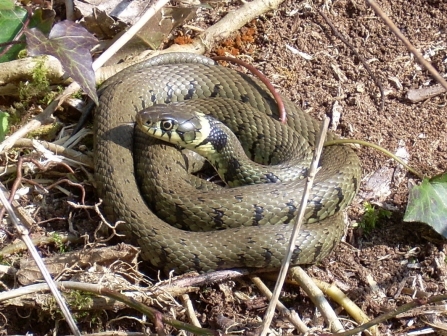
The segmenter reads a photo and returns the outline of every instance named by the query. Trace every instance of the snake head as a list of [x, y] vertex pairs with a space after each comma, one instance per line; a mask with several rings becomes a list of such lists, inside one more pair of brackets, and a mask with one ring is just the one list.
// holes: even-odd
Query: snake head
[[172, 105], [154, 105], [137, 113], [136, 118], [136, 123], [138, 127], [149, 135], [167, 142], [184, 147], [197, 141], [200, 137], [202, 125], [197, 114], [189, 111], [185, 111]]

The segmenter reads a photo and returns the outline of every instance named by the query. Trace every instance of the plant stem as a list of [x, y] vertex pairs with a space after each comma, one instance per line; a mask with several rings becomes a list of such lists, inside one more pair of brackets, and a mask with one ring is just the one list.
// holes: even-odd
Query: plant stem
[[324, 143], [324, 146], [329, 146], [333, 145], [350, 143], [355, 144], [359, 144], [364, 146], [371, 147], [377, 150], [390, 157], [402, 165], [409, 171], [418, 177], [422, 180], [425, 178], [423, 174], [417, 171], [411, 167], [400, 158], [398, 157], [394, 154], [382, 147], [373, 143], [368, 142], [366, 141], [354, 139], [338, 139], [334, 140], [328, 141]]

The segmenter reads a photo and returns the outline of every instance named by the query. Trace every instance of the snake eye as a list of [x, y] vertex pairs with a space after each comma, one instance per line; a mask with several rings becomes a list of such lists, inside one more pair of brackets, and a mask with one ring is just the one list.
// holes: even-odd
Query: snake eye
[[173, 129], [175, 122], [173, 120], [169, 119], [164, 119], [166, 120], [161, 120], [160, 125], [161, 128], [165, 131], [171, 131]]

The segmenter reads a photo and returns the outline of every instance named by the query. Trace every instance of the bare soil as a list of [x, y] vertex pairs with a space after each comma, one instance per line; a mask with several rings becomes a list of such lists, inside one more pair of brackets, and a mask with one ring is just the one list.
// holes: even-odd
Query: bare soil
[[[368, 63], [374, 75], [382, 84], [386, 95], [384, 109], [380, 110], [380, 97], [378, 88], [355, 53], [338, 38], [319, 14], [306, 8], [306, 4], [289, 1], [272, 16], [257, 21], [259, 47], [250, 55], [278, 88], [317, 119], [330, 114], [335, 101], [342, 107], [341, 118], [337, 131], [342, 137], [368, 140], [393, 151], [403, 144], [410, 155], [409, 164], [427, 176], [441, 173], [447, 169], [446, 94], [416, 104], [409, 103], [405, 97], [407, 90], [432, 85], [434, 81], [418, 65], [411, 54], [363, 1], [338, 1], [333, 3], [326, 15], [339, 32]], [[423, 225], [403, 223], [402, 216], [407, 201], [408, 183], [413, 177], [408, 175], [397, 184], [391, 183], [391, 193], [385, 200], [385, 206], [395, 208], [391, 219], [382, 221], [370, 234], [363, 235], [357, 230], [348, 239], [352, 246], [340, 245], [322, 265], [314, 266], [308, 271], [329, 282], [340, 284], [350, 298], [357, 302], [367, 314], [373, 317], [411, 300], [411, 295], [418, 291], [428, 296], [445, 293], [445, 245], [428, 242]], [[442, 2], [380, 1], [379, 4], [411, 42], [442, 75], [447, 73], [446, 50], [447, 5]], [[358, 151], [365, 177], [390, 163], [387, 158], [373, 150], [362, 148]], [[417, 323], [408, 327], [413, 321], [411, 317], [389, 321], [381, 326], [382, 331], [395, 334], [408, 332], [421, 326]], [[351, 212], [351, 220], [362, 222], [362, 200], [359, 196]], [[286, 44], [313, 57], [308, 61], [288, 51]], [[373, 289], [371, 278], [378, 286]], [[297, 9], [297, 15], [288, 16]]]
[[[217, 47], [211, 54], [231, 53], [239, 55], [265, 73], [280, 91], [317, 119], [332, 114], [334, 103], [340, 104], [341, 118], [336, 131], [342, 137], [366, 140], [380, 145], [393, 152], [403, 145], [410, 155], [409, 164], [428, 177], [447, 171], [447, 111], [445, 94], [414, 104], [405, 99], [408, 89], [424, 88], [435, 84], [427, 72], [418, 65], [412, 55], [363, 1], [353, 0], [327, 1], [323, 11], [341, 35], [348, 40], [370, 67], [377, 81], [381, 81], [385, 94], [383, 111], [379, 89], [357, 55], [337, 37], [316, 9], [323, 9], [322, 4], [289, 0], [278, 9], [250, 23], [235, 37]], [[446, 292], [445, 244], [422, 224], [404, 223], [402, 219], [407, 201], [408, 187], [418, 179], [408, 173], [402, 178], [389, 179], [390, 193], [385, 197], [357, 197], [348, 214], [353, 225], [349, 230], [346, 241], [338, 246], [333, 253], [320, 264], [306, 269], [310, 275], [337, 285], [372, 319], [415, 298], [421, 299]], [[397, 0], [377, 2], [411, 42], [442, 75], [447, 74], [447, 1]], [[218, 328], [223, 317], [239, 322], [238, 329], [249, 335], [258, 324], [264, 313], [268, 303], [249, 281], [243, 279], [237, 282], [224, 284], [231, 287], [229, 293], [221, 286], [215, 285], [203, 288], [191, 297], [203, 327]], [[391, 335], [403, 335], [411, 331], [427, 327], [426, 321], [444, 322], [441, 314], [425, 314], [426, 306], [421, 313], [413, 313], [389, 320], [379, 325], [381, 333]], [[295, 309], [310, 327], [321, 327], [324, 323], [316, 313], [312, 303], [300, 289], [287, 285], [281, 298], [290, 309]], [[383, 219], [369, 232], [355, 228], [362, 220], [365, 200], [394, 211], [390, 219]], [[377, 151], [362, 147], [358, 151], [362, 164], [365, 180], [380, 168], [396, 166]], [[46, 334], [53, 327], [51, 322], [38, 326], [28, 323], [6, 327], [4, 334], [31, 331], [37, 334]], [[276, 315], [273, 327], [285, 334], [296, 334], [290, 323]], [[78, 213], [75, 224], [79, 230], [88, 232], [95, 226], [87, 216]], [[104, 324], [91, 325], [87, 319], [80, 319], [81, 330], [99, 330]], [[50, 222], [40, 230], [48, 231], [62, 228], [65, 222]], [[37, 220], [45, 220], [59, 215], [42, 210]], [[310, 61], [288, 49], [287, 45], [311, 56]], [[123, 329], [141, 331], [138, 324], [122, 324]], [[216, 11], [211, 11], [203, 17], [211, 22], [216, 19]], [[96, 200], [93, 192], [88, 191], [87, 201], [92, 203]], [[31, 316], [35, 321], [42, 318], [40, 314], [31, 311]], [[186, 318], [180, 308], [175, 308], [179, 318]], [[103, 321], [115, 315], [97, 317]], [[242, 300], [240, 292], [251, 298]], [[26, 316], [29, 312], [20, 311], [21, 316]], [[191, 33], [184, 29], [183, 36]], [[69, 211], [61, 205], [62, 212]], [[55, 201], [47, 198], [46, 203]]]
[[[244, 43], [241, 52], [270, 78], [280, 91], [292, 99], [307, 112], [319, 120], [324, 114], [331, 116], [334, 103], [338, 103], [342, 110], [337, 132], [342, 137], [366, 140], [377, 144], [393, 152], [403, 145], [410, 155], [409, 164], [428, 177], [447, 171], [447, 159], [446, 93], [414, 105], [406, 99], [407, 90], [427, 87], [436, 83], [418, 64], [405, 47], [364, 1], [334, 1], [324, 13], [341, 36], [349, 42], [369, 65], [376, 79], [371, 78], [355, 52], [336, 36], [324, 19], [306, 2], [287, 1], [279, 10], [256, 21], [244, 34], [254, 35], [254, 45]], [[364, 210], [363, 202], [368, 201], [393, 210], [392, 218], [381, 220], [376, 229], [367, 234], [359, 229], [351, 230], [346, 238], [350, 245], [340, 244], [322, 264], [310, 267], [308, 271], [311, 275], [338, 285], [372, 318], [410, 301], [415, 297], [421, 298], [446, 293], [445, 244], [423, 224], [402, 222], [408, 196], [408, 188], [414, 181], [414, 176], [408, 174], [403, 178], [389, 179], [390, 191], [389, 197], [363, 198], [358, 196], [351, 208], [350, 218], [354, 222], [361, 223]], [[447, 73], [447, 3], [440, 1], [378, 1], [379, 5], [408, 39], [442, 75]], [[380, 326], [380, 332], [392, 335], [403, 334], [426, 326], [413, 312], [404, 317], [390, 320]], [[377, 151], [362, 147], [358, 152], [361, 159], [365, 180], [381, 168], [396, 165]], [[315, 316], [298, 292], [293, 300], [292, 307], [310, 319]], [[376, 80], [382, 83], [385, 94], [384, 110], [381, 109], [381, 99]], [[312, 56], [310, 61], [290, 51], [286, 45]], [[441, 317], [437, 314], [424, 317], [435, 321]], [[228, 312], [228, 308], [223, 308], [221, 312]], [[223, 53], [218, 47], [217, 53]]]

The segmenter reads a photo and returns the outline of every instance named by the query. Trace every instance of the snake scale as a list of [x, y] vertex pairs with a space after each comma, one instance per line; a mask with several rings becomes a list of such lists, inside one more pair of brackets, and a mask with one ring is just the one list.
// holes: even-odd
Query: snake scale
[[[186, 53], [172, 53], [162, 55], [129, 67], [107, 80], [99, 90], [100, 104], [95, 113], [95, 173], [100, 197], [104, 200], [104, 210], [108, 220], [121, 220], [125, 222], [122, 229], [127, 237], [141, 247], [142, 258], [158, 268], [179, 273], [195, 270], [201, 272], [238, 267], [278, 268], [285, 253], [292, 229], [292, 223], [301, 199], [303, 180], [280, 183], [261, 184], [210, 191], [219, 196], [217, 200], [195, 197], [181, 187], [186, 184], [189, 188], [192, 182], [185, 182], [185, 171], [189, 163], [176, 147], [164, 144], [157, 140], [150, 146], [140, 142], [142, 135], [134, 127], [135, 113], [154, 104], [168, 104], [191, 99], [231, 99], [238, 103], [247, 104], [262, 112], [260, 119], [278, 119], [276, 103], [265, 86], [256, 79], [228, 68], [220, 66], [207, 57]], [[311, 264], [323, 259], [339, 242], [345, 230], [341, 212], [351, 202], [357, 191], [361, 175], [360, 163], [357, 156], [348, 146], [338, 145], [325, 148], [319, 163], [321, 167], [316, 177], [306, 211], [306, 220], [295, 243], [292, 264]], [[155, 209], [164, 203], [157, 196], [160, 190], [176, 202], [163, 216], [174, 222], [183, 215], [176, 211], [182, 207], [187, 210], [191, 207], [198, 211], [192, 218], [202, 216], [201, 211], [205, 211], [216, 224], [224, 223], [223, 230], [200, 232], [186, 231], [170, 225], [155, 215], [143, 198], [143, 194], [156, 200]], [[301, 135], [312, 147], [320, 124], [284, 97], [287, 114], [287, 125]], [[145, 169], [156, 186], [151, 190], [145, 189], [146, 181], [135, 173]], [[236, 216], [245, 226], [231, 227]], [[203, 111], [211, 109], [212, 105], [204, 103]], [[334, 134], [328, 133], [328, 140], [336, 138]]]

